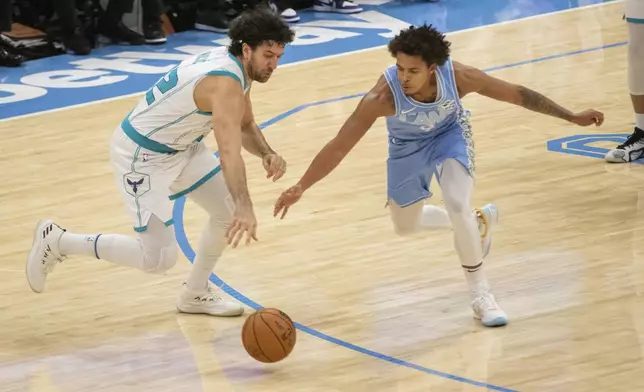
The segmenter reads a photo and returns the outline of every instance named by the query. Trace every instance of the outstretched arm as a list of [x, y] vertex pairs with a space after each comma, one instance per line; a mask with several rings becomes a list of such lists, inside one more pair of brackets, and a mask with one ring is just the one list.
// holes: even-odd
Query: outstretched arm
[[367, 93], [362, 99], [354, 111], [345, 122], [336, 136], [325, 145], [314, 158], [309, 167], [297, 184], [305, 191], [332, 172], [355, 146], [366, 133], [377, 119], [375, 114], [374, 107], [378, 105], [376, 98]]
[[305, 191], [332, 172], [362, 138], [378, 118], [393, 113], [393, 100], [383, 77], [374, 88], [364, 96], [333, 139], [328, 142], [316, 156], [305, 173], [297, 184]]
[[299, 200], [303, 192], [324, 178], [334, 170], [366, 133], [379, 117], [393, 114], [394, 106], [390, 91], [382, 76], [375, 87], [363, 97], [351, 115], [345, 122], [336, 136], [323, 147], [315, 157], [307, 170], [297, 184], [283, 193], [277, 201], [274, 210], [274, 217], [283, 209], [282, 219], [290, 206]]
[[241, 153], [242, 143], [241, 125], [245, 110], [245, 98], [240, 83], [236, 80], [227, 76], [207, 76], [196, 86], [194, 94], [195, 103], [200, 110], [212, 112], [212, 125], [219, 150], [221, 166], [225, 181], [236, 207], [233, 219], [227, 231], [228, 243], [235, 247], [247, 232], [246, 244], [250, 243], [251, 238], [256, 240], [256, 228], [257, 224], [248, 190], [245, 167]]
[[536, 112], [562, 119], [581, 126], [587, 126], [592, 124], [601, 125], [604, 119], [603, 113], [591, 109], [578, 113], [574, 113], [558, 104], [540, 93], [521, 85], [514, 84], [491, 76], [476, 68], [454, 62], [454, 66], [457, 84], [462, 95], [475, 92], [493, 99], [514, 104]]

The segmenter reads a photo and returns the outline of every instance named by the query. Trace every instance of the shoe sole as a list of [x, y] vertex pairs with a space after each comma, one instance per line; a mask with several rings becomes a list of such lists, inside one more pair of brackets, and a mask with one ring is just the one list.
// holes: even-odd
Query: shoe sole
[[215, 314], [209, 313], [202, 310], [197, 310], [193, 311], [187, 310], [183, 310], [177, 305], [177, 309], [180, 313], [189, 314], [203, 314], [211, 316], [220, 317], [235, 317], [240, 316], [244, 314], [244, 310], [242, 307], [241, 312], [231, 312]]
[[167, 42], [167, 38], [158, 38], [154, 39], [146, 39], [146, 43], [149, 44], [160, 44], [165, 43]]
[[50, 224], [53, 224], [53, 221], [49, 220], [40, 220], [37, 224], [33, 234], [32, 244], [32, 248], [29, 254], [26, 264], [25, 271], [28, 283], [31, 289], [36, 293], [42, 293], [44, 290], [44, 283], [41, 290], [36, 289], [32, 284], [30, 277], [29, 268], [31, 265], [33, 260], [37, 253], [35, 252], [41, 250], [42, 246], [36, 247], [36, 243], [41, 240], [41, 234], [44, 227]]
[[507, 317], [498, 317], [486, 323], [482, 321], [482, 318], [475, 314], [474, 313], [473, 318], [476, 320], [480, 322], [483, 326], [488, 327], [495, 327], [504, 326], [508, 324], [508, 320]]
[[198, 23], [195, 23], [195, 28], [199, 30], [215, 32], [220, 33], [227, 33], [228, 31], [228, 29], [226, 29], [218, 28], [202, 24]]
[[350, 14], [363, 12], [363, 9], [359, 8], [355, 9], [348, 9], [344, 10], [335, 8], [330, 6], [314, 6], [313, 9], [317, 12], [327, 12], [343, 14]]
[[104, 40], [101, 42], [108, 42], [115, 45], [136, 46], [146, 45], [145, 38], [143, 41], [139, 42], [133, 42], [125, 41], [113, 38], [112, 38], [101, 33], [97, 34]]
[[501, 317], [497, 317], [491, 321], [486, 323], [481, 322], [484, 326], [489, 327], [498, 327], [507, 325], [508, 322], [506, 318]]

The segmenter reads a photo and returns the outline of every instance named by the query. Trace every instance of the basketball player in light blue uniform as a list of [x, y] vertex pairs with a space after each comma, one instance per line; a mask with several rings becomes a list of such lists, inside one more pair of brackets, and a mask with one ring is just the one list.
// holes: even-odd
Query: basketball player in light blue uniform
[[[234, 247], [246, 236], [246, 243], [256, 239], [257, 223], [247, 185], [245, 166], [241, 153], [243, 148], [262, 160], [269, 179], [277, 180], [285, 173], [285, 161], [271, 149], [255, 122], [250, 97], [251, 83], [268, 81], [288, 43], [294, 39], [294, 33], [280, 17], [268, 9], [258, 8], [243, 13], [232, 22], [229, 32], [231, 44], [190, 57], [166, 74], [142, 96], [135, 107], [116, 128], [110, 141], [111, 163], [115, 181], [131, 219], [136, 236], [105, 233], [81, 234], [65, 230], [49, 219], [41, 220], [35, 228], [32, 248], [27, 260], [26, 271], [30, 287], [37, 293], [43, 292], [46, 280], [55, 266], [71, 255], [81, 255], [156, 274], [164, 273], [176, 264], [178, 253], [172, 219], [173, 199], [186, 195], [207, 213], [209, 218], [203, 229], [192, 269], [180, 293], [177, 304], [178, 310], [185, 313], [201, 313], [217, 316], [237, 316], [243, 314], [243, 307], [238, 303], [224, 300], [209, 282], [209, 277], [217, 261], [228, 244]], [[220, 152], [218, 160], [204, 145], [202, 138], [213, 132]]]
[[[469, 286], [474, 314], [486, 327], [504, 326], [509, 320], [490, 292], [483, 266], [483, 259], [489, 251], [492, 229], [498, 215], [495, 206], [491, 204], [473, 211], [470, 202], [474, 182], [475, 162], [474, 146], [468, 112], [462, 106], [461, 98], [470, 93], [478, 93], [497, 100], [519, 105], [531, 110], [560, 118], [581, 126], [602, 125], [603, 114], [592, 109], [574, 114], [533, 90], [494, 78], [477, 69], [452, 61], [449, 55], [450, 44], [441, 33], [429, 25], [404, 29], [389, 44], [389, 50], [397, 64], [387, 69], [374, 86], [365, 96], [334, 138], [317, 155], [298, 183], [284, 192], [276, 202], [274, 214], [284, 217], [290, 206], [297, 202], [305, 191], [329, 174], [359, 141], [379, 117], [386, 117], [389, 141], [388, 176], [388, 203], [395, 232], [404, 235], [426, 229], [449, 227], [453, 230], [456, 249]], [[441, 187], [446, 209], [424, 204], [424, 200], [431, 197], [430, 182], [435, 174]]]

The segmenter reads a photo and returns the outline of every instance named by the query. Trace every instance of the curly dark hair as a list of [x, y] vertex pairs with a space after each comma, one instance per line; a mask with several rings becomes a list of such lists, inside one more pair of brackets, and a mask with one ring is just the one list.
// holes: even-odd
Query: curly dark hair
[[232, 55], [237, 56], [242, 55], [242, 44], [245, 43], [253, 49], [265, 42], [273, 42], [279, 44], [285, 45], [292, 42], [295, 34], [288, 24], [282, 20], [280, 16], [264, 6], [257, 6], [253, 8], [245, 11], [233, 20], [229, 29], [228, 35], [231, 40], [228, 50]]
[[450, 42], [446, 40], [444, 35], [431, 25], [424, 25], [418, 27], [412, 26], [403, 30], [389, 42], [388, 47], [390, 53], [394, 58], [399, 52], [411, 56], [420, 56], [428, 66], [435, 64], [442, 66], [450, 55]]

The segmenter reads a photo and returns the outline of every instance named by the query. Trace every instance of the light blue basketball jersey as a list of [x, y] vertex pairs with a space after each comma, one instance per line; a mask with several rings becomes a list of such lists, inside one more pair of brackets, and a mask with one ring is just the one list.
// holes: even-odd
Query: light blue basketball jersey
[[442, 66], [438, 66], [436, 70], [436, 80], [438, 88], [437, 101], [433, 103], [423, 103], [415, 100], [405, 94], [398, 76], [396, 65], [389, 67], [384, 74], [394, 97], [396, 113], [386, 119], [388, 132], [391, 137], [404, 140], [416, 140], [434, 136], [456, 125], [463, 111], [457, 89], [451, 59], [448, 59]]
[[394, 97], [395, 114], [386, 118], [386, 122], [389, 139], [389, 157], [387, 162], [388, 178], [388, 198], [393, 200], [399, 205], [403, 207], [432, 196], [429, 187], [434, 174], [440, 175], [440, 167], [446, 159], [454, 159], [459, 162], [473, 175], [474, 171], [474, 146], [469, 119], [469, 112], [463, 108], [459, 97], [451, 58], [442, 65], [437, 67], [436, 78], [438, 91], [436, 102], [430, 103], [419, 102], [406, 95], [398, 78], [396, 65], [386, 68], [384, 75]]

